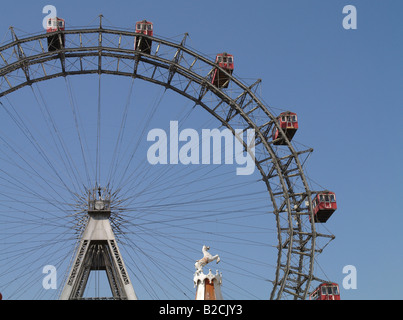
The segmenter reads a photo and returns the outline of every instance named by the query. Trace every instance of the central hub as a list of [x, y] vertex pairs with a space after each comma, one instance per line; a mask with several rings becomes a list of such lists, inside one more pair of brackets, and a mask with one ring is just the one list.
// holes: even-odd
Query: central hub
[[88, 203], [88, 214], [106, 213], [110, 214], [111, 212], [111, 203], [110, 194], [107, 190], [103, 190], [99, 187], [98, 189], [95, 189], [91, 192], [89, 192]]

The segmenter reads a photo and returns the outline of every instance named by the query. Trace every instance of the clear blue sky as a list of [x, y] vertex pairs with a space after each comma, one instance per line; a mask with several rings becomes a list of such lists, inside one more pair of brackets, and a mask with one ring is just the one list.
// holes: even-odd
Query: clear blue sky
[[[338, 209], [325, 226], [337, 237], [326, 249], [320, 259], [320, 267], [330, 279], [341, 284], [345, 275], [341, 272], [345, 265], [354, 265], [357, 269], [357, 290], [341, 289], [342, 299], [403, 299], [401, 266], [403, 262], [401, 234], [403, 219], [401, 213], [402, 145], [403, 61], [403, 2], [396, 0], [377, 1], [337, 0], [293, 0], [229, 1], [225, 3], [216, 1], [67, 1], [16, 1], [3, 3], [0, 15], [0, 40], [7, 36], [9, 26], [15, 26], [17, 34], [41, 32], [43, 5], [52, 4], [58, 9], [58, 15], [66, 19], [67, 26], [96, 25], [98, 14], [104, 14], [106, 24], [132, 29], [135, 22], [144, 18], [153, 21], [156, 35], [178, 39], [187, 31], [190, 36], [188, 45], [213, 58], [216, 52], [228, 51], [233, 54], [236, 62], [235, 75], [242, 79], [262, 79], [261, 96], [271, 107], [297, 112], [301, 126], [294, 140], [315, 149], [308, 163], [307, 175], [319, 184], [337, 193]], [[342, 8], [349, 4], [356, 5], [358, 17], [358, 30], [344, 30]]]

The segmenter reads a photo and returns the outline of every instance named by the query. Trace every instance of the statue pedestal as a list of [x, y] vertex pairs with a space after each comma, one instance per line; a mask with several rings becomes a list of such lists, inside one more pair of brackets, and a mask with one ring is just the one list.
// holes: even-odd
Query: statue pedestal
[[195, 300], [223, 300], [221, 290], [222, 278], [222, 274], [219, 274], [217, 270], [215, 275], [211, 273], [211, 268], [206, 276], [202, 271], [197, 271], [194, 275], [194, 285], [196, 288], [196, 296]]

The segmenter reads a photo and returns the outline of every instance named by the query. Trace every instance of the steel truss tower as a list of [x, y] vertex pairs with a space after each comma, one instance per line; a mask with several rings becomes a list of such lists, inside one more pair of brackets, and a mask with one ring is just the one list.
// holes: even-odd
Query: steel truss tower
[[[89, 218], [76, 253], [70, 272], [60, 297], [61, 300], [90, 299], [97, 299], [138, 300], [126, 269], [113, 232], [109, 218], [111, 214], [110, 201], [107, 197], [101, 197], [101, 191], [99, 187], [99, 195], [97, 200], [94, 194], [90, 195], [88, 202], [88, 212]], [[90, 273], [95, 270], [105, 270], [113, 297], [101, 297], [87, 298], [83, 297]]]

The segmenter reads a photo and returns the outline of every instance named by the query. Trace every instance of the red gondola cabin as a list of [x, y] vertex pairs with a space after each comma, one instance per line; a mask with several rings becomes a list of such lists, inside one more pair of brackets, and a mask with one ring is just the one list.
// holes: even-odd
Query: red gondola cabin
[[326, 222], [337, 208], [336, 197], [334, 192], [326, 191], [325, 191], [318, 193], [313, 199], [313, 205], [314, 221], [317, 222], [322, 223]]
[[322, 283], [314, 290], [310, 296], [310, 300], [340, 300], [340, 295], [339, 288], [338, 284], [334, 283]]
[[[288, 111], [281, 113], [277, 118], [277, 122], [284, 132], [288, 140], [291, 141], [293, 137], [298, 129], [298, 127], [297, 114], [289, 111]], [[280, 133], [277, 127], [274, 127], [272, 133], [273, 144], [276, 145], [286, 145], [286, 141], [285, 139], [281, 137]]]
[[[225, 53], [217, 54], [216, 59], [216, 64], [227, 72], [227, 73], [232, 74], [234, 69], [234, 59], [233, 55], [223, 52]], [[215, 86], [219, 88], [227, 88], [230, 80], [229, 76], [222, 71], [218, 68], [214, 68], [212, 79], [211, 83]]]
[[[64, 48], [65, 44], [65, 35], [62, 33], [56, 33], [47, 36], [48, 47], [48, 51], [55, 51]], [[64, 31], [65, 29], [65, 20], [57, 17], [53, 17], [55, 18], [49, 18], [47, 22], [47, 33], [53, 33], [59, 31]]]
[[[143, 52], [147, 54], [151, 53], [152, 40], [146, 37], [138, 36], [136, 36], [135, 39], [134, 49]], [[135, 31], [136, 33], [143, 34], [149, 36], [153, 36], [153, 23], [146, 20], [144, 20], [136, 23]]]

